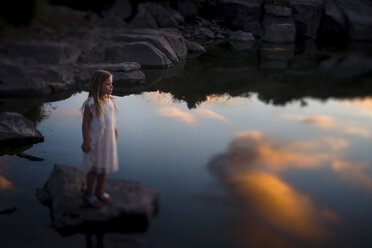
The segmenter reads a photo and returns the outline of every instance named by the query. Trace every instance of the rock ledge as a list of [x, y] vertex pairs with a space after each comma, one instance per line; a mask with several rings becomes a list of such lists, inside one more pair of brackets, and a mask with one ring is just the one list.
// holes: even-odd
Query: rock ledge
[[106, 190], [112, 197], [114, 201], [112, 205], [106, 205], [98, 209], [85, 207], [82, 199], [86, 187], [85, 182], [85, 175], [82, 170], [66, 165], [55, 165], [51, 174], [44, 186], [36, 191], [36, 195], [39, 201], [50, 207], [53, 225], [62, 235], [70, 235], [79, 232], [117, 232], [124, 233], [145, 231], [149, 225], [150, 219], [157, 213], [159, 193], [153, 189], [136, 182], [118, 179], [108, 179], [106, 183]]

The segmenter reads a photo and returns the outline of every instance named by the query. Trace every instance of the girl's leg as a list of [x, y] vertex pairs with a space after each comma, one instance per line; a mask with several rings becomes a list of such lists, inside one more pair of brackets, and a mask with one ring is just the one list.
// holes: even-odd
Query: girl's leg
[[90, 170], [86, 176], [87, 191], [86, 192], [87, 196], [93, 196], [94, 194], [94, 188], [95, 182], [97, 178], [97, 172], [93, 170]]
[[110, 196], [104, 191], [104, 187], [106, 180], [106, 175], [108, 175], [104, 172], [97, 175], [97, 188], [96, 193], [99, 199], [105, 203], [110, 204], [112, 203], [112, 200]]
[[106, 181], [106, 177], [107, 173], [105, 172], [97, 174], [97, 188], [96, 193], [100, 195], [104, 193], [104, 186]]

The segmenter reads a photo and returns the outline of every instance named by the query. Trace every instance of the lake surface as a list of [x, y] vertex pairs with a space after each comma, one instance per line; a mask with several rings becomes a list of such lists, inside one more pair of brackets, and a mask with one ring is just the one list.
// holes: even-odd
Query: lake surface
[[369, 67], [364, 63], [371, 60], [364, 48], [324, 52], [311, 46], [304, 50], [278, 46], [234, 52], [225, 47], [210, 49], [209, 53], [168, 70], [146, 70], [146, 77], [153, 79], [151, 83], [124, 88], [114, 84], [116, 98], [119, 104], [118, 131], [119, 171], [108, 176], [139, 181], [160, 191], [160, 210], [145, 233], [127, 234], [107, 233], [101, 238], [78, 234], [64, 238], [52, 228], [49, 210], [35, 199], [35, 190], [43, 185], [49, 176], [54, 164], [66, 164], [81, 168], [81, 116], [79, 108], [87, 96], [87, 92], [77, 92], [52, 99], [1, 99], [1, 111], [19, 111], [35, 121], [39, 130], [45, 137], [45, 141], [28, 148], [25, 153], [44, 158], [43, 162], [34, 162], [9, 154], [0, 157], [0, 208], [17, 205], [17, 211], [10, 215], [0, 215], [0, 247], [175, 247], [371, 247], [372, 211], [372, 85]]

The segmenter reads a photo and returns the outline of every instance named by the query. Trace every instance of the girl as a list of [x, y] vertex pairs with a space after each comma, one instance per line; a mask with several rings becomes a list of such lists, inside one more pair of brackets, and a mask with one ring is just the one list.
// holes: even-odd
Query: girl
[[[90, 89], [88, 98], [84, 103], [82, 107], [83, 117], [82, 129], [83, 137], [83, 143], [81, 147], [83, 151], [83, 163], [85, 168], [89, 170], [86, 176], [87, 191], [84, 197], [85, 202], [90, 206], [95, 207], [100, 207], [104, 203], [111, 204], [112, 200], [109, 194], [104, 191], [104, 187], [106, 179], [107, 172], [118, 171], [118, 162], [116, 142], [117, 135], [116, 120], [116, 116], [117, 105], [114, 99], [111, 95], [113, 89], [112, 80], [112, 76], [109, 72], [102, 70], [98, 70], [92, 76], [90, 82]], [[95, 183], [97, 188], [94, 189]]]

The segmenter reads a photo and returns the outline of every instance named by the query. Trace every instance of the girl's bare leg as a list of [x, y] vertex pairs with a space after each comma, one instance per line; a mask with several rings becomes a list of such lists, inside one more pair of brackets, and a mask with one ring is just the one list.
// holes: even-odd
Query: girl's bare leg
[[102, 173], [97, 174], [97, 189], [96, 193], [99, 194], [103, 194], [104, 192], [104, 187], [106, 180], [106, 175], [108, 175], [104, 172]]
[[88, 196], [93, 196], [94, 194], [94, 188], [95, 182], [97, 178], [97, 172], [92, 170], [86, 175], [87, 192], [86, 190], [87, 197]]
[[99, 199], [103, 202], [107, 204], [111, 204], [112, 202], [112, 200], [110, 196], [104, 191], [104, 187], [106, 180], [106, 175], [108, 175], [104, 172], [97, 175], [97, 188], [96, 192], [98, 196]]

